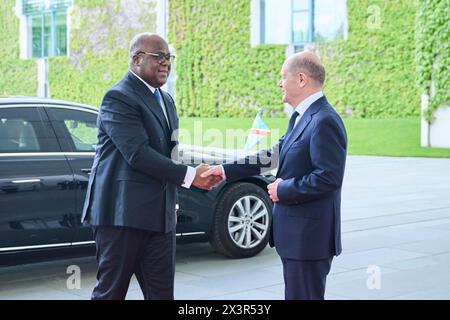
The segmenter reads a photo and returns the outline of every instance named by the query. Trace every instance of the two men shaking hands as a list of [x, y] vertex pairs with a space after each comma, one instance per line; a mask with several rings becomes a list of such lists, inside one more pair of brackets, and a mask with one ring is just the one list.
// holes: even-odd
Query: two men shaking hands
[[[129, 72], [106, 92], [99, 110], [98, 146], [88, 183], [82, 221], [92, 227], [96, 246], [98, 267], [97, 280], [91, 299], [125, 299], [132, 274], [136, 276], [145, 299], [174, 299], [177, 189], [181, 186], [188, 189], [191, 185], [209, 191], [226, 179], [229, 184], [277, 167], [277, 179], [267, 186], [269, 196], [274, 203], [268, 236], [270, 245], [275, 248], [282, 262], [285, 287], [285, 299], [324, 300], [326, 280], [333, 258], [342, 252], [340, 219], [341, 191], [345, 167], [347, 144], [346, 130], [341, 118], [325, 97], [322, 90], [325, 79], [325, 69], [317, 55], [307, 51], [297, 53], [287, 58], [281, 68], [279, 87], [282, 93], [282, 101], [291, 106], [293, 112], [286, 132], [270, 150], [263, 150], [254, 155], [219, 165], [202, 164], [194, 169], [174, 160], [171, 156], [177, 142], [172, 140], [172, 135], [179, 127], [174, 99], [161, 88], [167, 81], [173, 59], [166, 41], [156, 34], [144, 33], [135, 36], [130, 42], [129, 59]], [[258, 161], [268, 157], [270, 162]]]

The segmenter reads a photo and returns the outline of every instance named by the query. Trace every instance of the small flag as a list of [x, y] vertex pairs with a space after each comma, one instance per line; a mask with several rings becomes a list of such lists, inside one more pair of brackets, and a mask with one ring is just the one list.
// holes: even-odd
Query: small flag
[[256, 116], [247, 138], [246, 144], [244, 148], [247, 151], [252, 149], [255, 145], [259, 143], [261, 139], [270, 134], [270, 130], [266, 124], [265, 124], [260, 115], [260, 113], [259, 112]]

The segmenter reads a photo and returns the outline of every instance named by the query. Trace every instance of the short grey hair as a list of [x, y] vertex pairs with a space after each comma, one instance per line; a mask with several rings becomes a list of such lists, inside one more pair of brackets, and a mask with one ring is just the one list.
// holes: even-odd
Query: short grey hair
[[324, 66], [321, 64], [319, 59], [313, 59], [307, 56], [299, 56], [294, 58], [289, 61], [288, 68], [289, 71], [295, 73], [303, 72], [305, 73], [314, 80], [321, 85], [323, 85], [325, 81], [325, 75], [326, 75]]

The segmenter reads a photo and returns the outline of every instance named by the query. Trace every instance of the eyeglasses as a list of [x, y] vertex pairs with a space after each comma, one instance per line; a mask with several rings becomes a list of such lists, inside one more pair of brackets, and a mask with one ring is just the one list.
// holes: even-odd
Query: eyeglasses
[[168, 62], [172, 62], [175, 58], [175, 55], [169, 53], [165, 54], [163, 52], [153, 53], [141, 51], [140, 51], [136, 53], [136, 55], [141, 54], [149, 55], [155, 57], [158, 63], [162, 64], [166, 59]]

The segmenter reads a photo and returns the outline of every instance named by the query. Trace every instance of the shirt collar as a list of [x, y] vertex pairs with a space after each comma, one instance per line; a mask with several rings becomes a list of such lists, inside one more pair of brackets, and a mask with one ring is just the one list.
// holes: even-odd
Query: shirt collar
[[140, 77], [131, 70], [129, 70], [131, 74], [132, 73], [135, 76], [147, 86], [151, 91], [153, 93], [155, 92], [156, 88], [153, 87], [146, 82]]
[[294, 109], [301, 115], [303, 115], [310, 106], [312, 104], [323, 96], [323, 92], [321, 91], [319, 91], [309, 96], [305, 99], [299, 103], [299, 105]]

